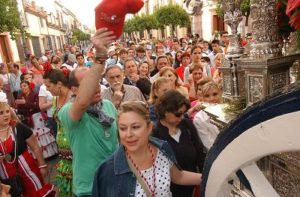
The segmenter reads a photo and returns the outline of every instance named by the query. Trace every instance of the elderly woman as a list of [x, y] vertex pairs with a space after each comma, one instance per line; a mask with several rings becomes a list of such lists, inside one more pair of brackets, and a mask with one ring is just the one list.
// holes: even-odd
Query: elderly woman
[[[55, 194], [53, 185], [45, 184], [43, 178], [47, 175], [48, 171], [47, 166], [43, 158], [42, 152], [31, 129], [25, 125], [13, 119], [13, 113], [8, 104], [4, 94], [0, 92], [0, 155], [0, 178], [3, 183], [8, 184], [10, 179], [18, 176], [23, 185], [23, 190], [21, 194], [23, 197], [44, 196], [54, 196]], [[28, 146], [36, 159], [36, 161], [31, 154], [28, 150]], [[16, 190], [11, 187], [11, 193]]]
[[[175, 153], [176, 158], [180, 167], [184, 170], [195, 172], [201, 172], [203, 167], [205, 156], [203, 149], [203, 146], [197, 134], [197, 130], [193, 124], [190, 120], [183, 116], [190, 107], [189, 101], [181, 94], [177, 91], [173, 90], [168, 90], [163, 96], [159, 98], [155, 105], [156, 112], [158, 117], [159, 121], [153, 131], [153, 136], [159, 138], [168, 142], [171, 146]], [[171, 191], [174, 197], [191, 197], [194, 191], [195, 187], [191, 186], [181, 186], [174, 182], [171, 185]]]
[[93, 197], [107, 196], [111, 197], [128, 196], [151, 196], [153, 197], [172, 196], [170, 189], [170, 181], [183, 185], [199, 185], [201, 181], [201, 174], [181, 170], [177, 167], [177, 163], [171, 148], [167, 143], [156, 138], [150, 137], [152, 129], [152, 125], [146, 105], [141, 102], [136, 102], [130, 101], [122, 104], [119, 109], [118, 124], [120, 141], [121, 145], [116, 152], [105, 161], [99, 168], [94, 179], [93, 192]]

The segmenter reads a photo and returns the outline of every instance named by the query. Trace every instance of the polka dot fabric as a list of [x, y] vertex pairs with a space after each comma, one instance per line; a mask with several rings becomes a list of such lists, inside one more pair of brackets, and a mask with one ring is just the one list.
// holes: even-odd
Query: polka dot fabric
[[[171, 197], [172, 195], [171, 191], [170, 190], [170, 181], [171, 183], [170, 176], [170, 168], [172, 167], [173, 163], [160, 151], [159, 150], [155, 161], [156, 172], [155, 176], [156, 178], [156, 182], [155, 197]], [[143, 176], [147, 179], [147, 183], [151, 185], [151, 188], [153, 188], [153, 167], [150, 168], [142, 171]], [[136, 187], [135, 194], [136, 197], [146, 197], [146, 194], [142, 188], [139, 182], [137, 181]]]

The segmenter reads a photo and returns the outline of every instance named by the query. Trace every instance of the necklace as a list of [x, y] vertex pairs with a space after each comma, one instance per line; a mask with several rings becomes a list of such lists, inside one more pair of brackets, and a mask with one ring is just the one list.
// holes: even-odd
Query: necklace
[[[17, 147], [16, 142], [17, 144], [16, 140], [12, 143], [14, 143], [14, 154], [15, 152], [13, 160], [11, 162], [12, 157], [10, 153], [9, 155], [6, 150], [6, 146], [2, 144], [6, 141], [3, 142], [0, 138], [0, 144], [4, 155], [4, 159], [8, 162], [6, 163], [13, 164], [15, 161], [17, 156], [17, 152], [16, 147]], [[16, 136], [15, 137], [16, 139]]]
[[145, 178], [141, 171], [138, 167], [136, 163], [133, 160], [127, 151], [126, 150], [126, 154], [128, 158], [131, 162], [133, 164], [134, 168], [136, 168], [138, 172], [143, 179], [144, 181], [147, 185], [152, 195], [151, 196], [151, 197], [155, 197], [156, 182], [155, 169], [156, 171], [155, 163], [155, 159], [153, 151], [150, 146], [150, 144], [148, 144], [148, 148], [151, 154], [152, 162], [153, 171], [151, 172], [153, 172], [152, 177], [153, 183], [153, 187], [150, 186], [152, 185], [148, 183], [146, 177]]
[[9, 127], [8, 125], [7, 127], [0, 129], [0, 132], [7, 131]]

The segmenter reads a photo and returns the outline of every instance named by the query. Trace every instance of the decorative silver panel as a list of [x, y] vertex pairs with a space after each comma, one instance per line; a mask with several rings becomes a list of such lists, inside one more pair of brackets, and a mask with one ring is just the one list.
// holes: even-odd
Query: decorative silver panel
[[271, 74], [270, 77], [270, 93], [272, 93], [277, 90], [281, 88], [282, 88], [287, 85], [287, 73], [285, 72], [282, 72], [280, 73]]
[[276, 6], [277, 0], [251, 0], [251, 17], [253, 21], [252, 23], [253, 39], [254, 41], [252, 45], [253, 48], [250, 52], [250, 56], [253, 58], [264, 58], [273, 57], [277, 56], [281, 54], [281, 48], [279, 48], [279, 37], [278, 32], [277, 17]]
[[249, 103], [254, 103], [264, 98], [264, 85], [263, 80], [264, 80], [262, 75], [248, 75], [248, 95]]
[[272, 174], [271, 179], [274, 189], [281, 195], [279, 196], [294, 197], [298, 197], [300, 193], [300, 152], [291, 152], [287, 153], [283, 153], [270, 156], [270, 169]]

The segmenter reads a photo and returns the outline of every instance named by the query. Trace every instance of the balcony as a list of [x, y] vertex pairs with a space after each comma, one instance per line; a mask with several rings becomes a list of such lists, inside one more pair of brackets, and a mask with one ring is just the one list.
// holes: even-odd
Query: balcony
[[47, 17], [47, 13], [42, 7], [38, 7], [35, 2], [36, 1], [24, 0], [23, 1], [23, 3], [25, 12], [27, 12], [33, 15], [44, 18], [46, 19]]

